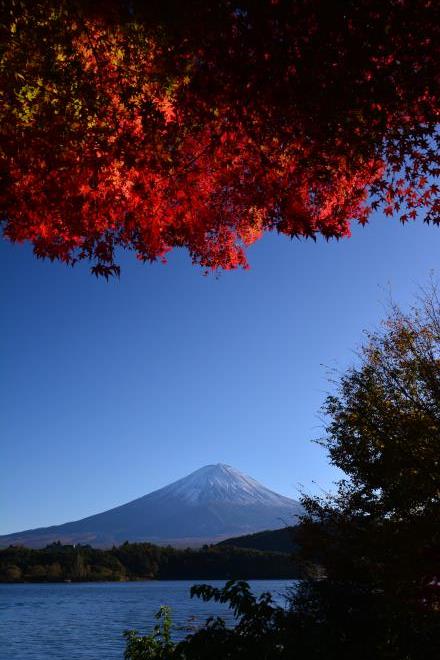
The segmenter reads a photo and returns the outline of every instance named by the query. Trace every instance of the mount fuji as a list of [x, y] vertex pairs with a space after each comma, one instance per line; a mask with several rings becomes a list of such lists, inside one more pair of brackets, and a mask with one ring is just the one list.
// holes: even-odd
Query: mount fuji
[[121, 506], [77, 521], [0, 536], [0, 546], [20, 544], [31, 547], [41, 547], [59, 540], [66, 544], [88, 544], [98, 547], [106, 547], [124, 542], [146, 541], [161, 545], [194, 546], [220, 541], [226, 538], [295, 524], [296, 518], [303, 512], [299, 502], [273, 492], [252, 478], [225, 464], [217, 464], [203, 467], [171, 484]]

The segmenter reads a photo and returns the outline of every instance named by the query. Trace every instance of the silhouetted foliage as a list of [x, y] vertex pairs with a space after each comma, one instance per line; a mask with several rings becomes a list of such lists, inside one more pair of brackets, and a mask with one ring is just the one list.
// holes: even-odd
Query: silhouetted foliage
[[[341, 646], [358, 657], [433, 658], [440, 652], [440, 307], [436, 289], [422, 295], [418, 305], [406, 315], [394, 305], [382, 329], [369, 335], [359, 357], [359, 363], [340, 378], [337, 393], [327, 398], [323, 410], [330, 420], [322, 444], [328, 451], [331, 462], [346, 473], [347, 478], [341, 481], [336, 495], [325, 498], [306, 498], [304, 502], [308, 513], [298, 531], [300, 554], [303, 560], [318, 560], [323, 579], [306, 581], [298, 595], [296, 606], [306, 619], [318, 622], [322, 635], [322, 648], [336, 657]], [[362, 639], [367, 626], [368, 638]]]
[[211, 269], [246, 266], [245, 248], [269, 229], [290, 236], [348, 237], [352, 220], [366, 223], [372, 209], [380, 208], [388, 215], [396, 214], [402, 222], [419, 217], [438, 224], [438, 121], [440, 28], [434, 0], [199, 0], [150, 2], [121, 0], [94, 2], [62, 0], [6, 0], [0, 4], [0, 131], [1, 219], [7, 239], [32, 242], [36, 255], [73, 264], [80, 259], [91, 259], [94, 274], [108, 276], [119, 272], [114, 250], [119, 246], [132, 249], [142, 261], [161, 259], [174, 247], [187, 247], [194, 262]]
[[244, 659], [267, 660], [296, 657], [294, 653], [297, 642], [293, 639], [291, 628], [293, 616], [283, 608], [274, 605], [270, 594], [266, 593], [257, 598], [251, 593], [248, 583], [241, 581], [229, 581], [220, 589], [206, 585], [192, 586], [191, 595], [207, 600], [212, 600], [229, 604], [237, 619], [236, 627], [227, 627], [222, 618], [217, 617], [209, 619], [205, 626], [179, 643], [167, 643], [167, 655], [162, 655], [165, 644], [161, 645], [156, 631], [151, 635], [143, 637], [134, 632], [124, 634], [130, 639], [125, 656], [127, 660], [154, 660], [165, 657], [169, 660], [213, 660]]

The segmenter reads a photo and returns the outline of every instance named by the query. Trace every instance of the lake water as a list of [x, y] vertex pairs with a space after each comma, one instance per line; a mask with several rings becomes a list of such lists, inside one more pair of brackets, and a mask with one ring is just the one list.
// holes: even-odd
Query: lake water
[[[189, 591], [194, 581], [152, 581], [148, 582], [62, 584], [20, 584], [12, 585], [0, 584], [0, 660], [107, 660], [123, 658], [124, 642], [122, 634], [125, 629], [135, 629], [144, 633], [150, 631], [155, 622], [154, 615], [162, 604], [171, 606], [174, 624], [182, 629], [174, 632], [175, 638], [184, 636], [189, 627], [200, 625], [207, 617], [220, 615], [231, 622], [232, 616], [225, 605], [190, 598]], [[250, 582], [253, 592], [258, 595], [266, 591], [271, 592], [278, 603], [284, 604], [283, 592], [294, 582], [283, 580], [258, 580]], [[224, 581], [208, 581], [213, 585], [223, 587]]]

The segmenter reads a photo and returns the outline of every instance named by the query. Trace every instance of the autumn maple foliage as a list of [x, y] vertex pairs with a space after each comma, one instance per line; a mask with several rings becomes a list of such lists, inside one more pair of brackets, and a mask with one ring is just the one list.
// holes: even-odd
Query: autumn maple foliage
[[102, 4], [60, 0], [11, 0], [1, 2], [0, 107], [0, 219], [6, 239], [32, 242], [36, 255], [71, 263], [88, 258], [96, 275], [118, 273], [114, 251], [120, 246], [134, 250], [141, 261], [162, 258], [175, 246], [187, 247], [194, 261], [209, 269], [246, 266], [245, 248], [269, 229], [291, 236], [348, 237], [352, 221], [365, 223], [375, 207], [404, 221], [418, 217], [439, 224], [438, 189], [434, 181], [440, 172], [437, 135], [440, 34], [436, 0], [198, 0], [150, 2], [110, 0]]

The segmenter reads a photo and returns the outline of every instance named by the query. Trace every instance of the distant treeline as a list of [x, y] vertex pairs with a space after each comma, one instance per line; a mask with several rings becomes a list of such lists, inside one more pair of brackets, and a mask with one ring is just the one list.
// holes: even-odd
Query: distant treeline
[[41, 549], [32, 549], [21, 546], [13, 546], [0, 550], [0, 582], [110, 581], [149, 579], [286, 579], [298, 577], [298, 570], [288, 554], [277, 552], [267, 552], [242, 548], [218, 546], [205, 546], [200, 549], [177, 549], [170, 547], [161, 547], [146, 543], [127, 543], [107, 550], [97, 549], [87, 545], [63, 545], [58, 542]]

